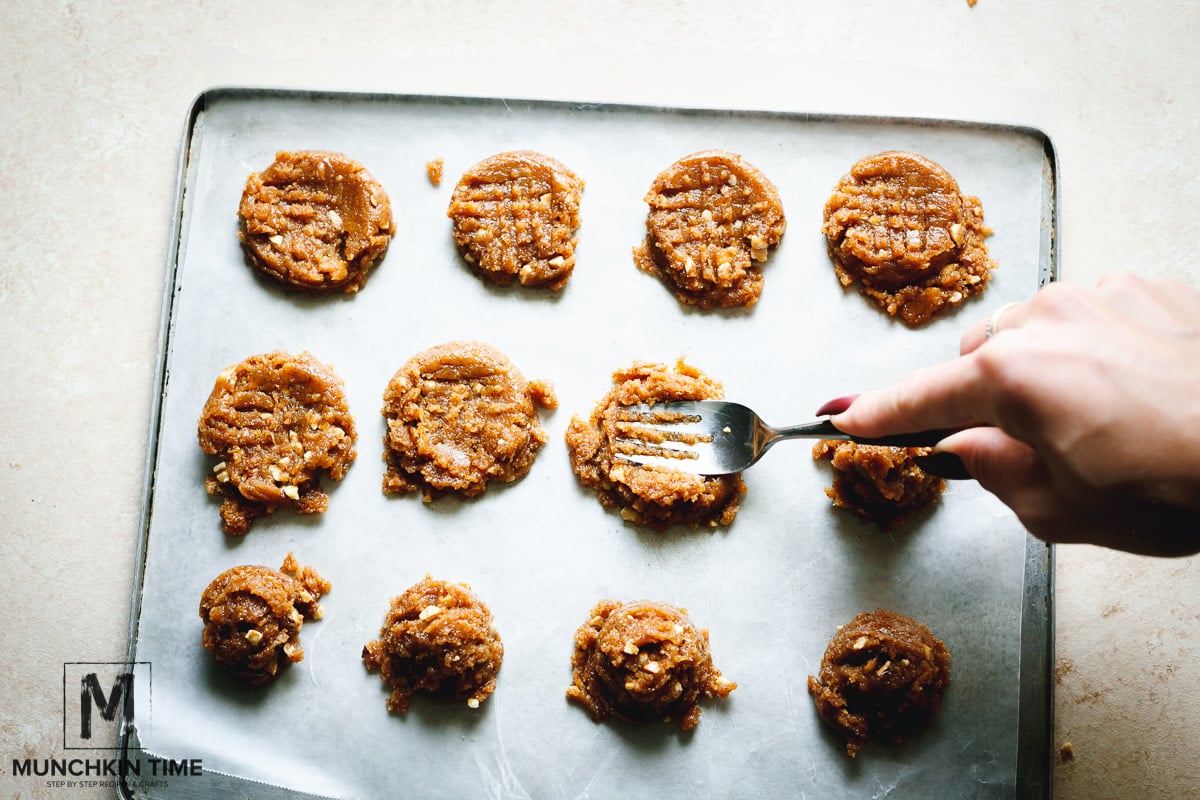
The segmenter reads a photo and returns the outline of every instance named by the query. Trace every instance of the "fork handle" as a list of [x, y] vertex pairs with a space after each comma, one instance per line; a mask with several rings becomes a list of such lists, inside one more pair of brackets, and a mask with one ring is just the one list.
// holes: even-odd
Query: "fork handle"
[[948, 430], [932, 430], [873, 438], [860, 437], [849, 434], [836, 427], [831, 420], [831, 415], [824, 415], [807, 422], [780, 428], [772, 429], [772, 440], [796, 438], [819, 438], [835, 440], [847, 440], [862, 444], [904, 447], [932, 447], [952, 432]]

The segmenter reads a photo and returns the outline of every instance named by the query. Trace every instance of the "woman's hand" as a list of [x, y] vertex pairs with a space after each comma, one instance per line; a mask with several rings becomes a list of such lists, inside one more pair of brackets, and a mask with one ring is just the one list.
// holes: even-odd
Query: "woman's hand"
[[1047, 541], [1092, 543], [1146, 554], [1179, 555], [1200, 552], [1200, 293], [1178, 282], [1122, 275], [1106, 278], [1095, 289], [1052, 283], [1027, 302], [1007, 308], [964, 333], [960, 358], [915, 373], [892, 387], [862, 395], [833, 420], [844, 431], [867, 437], [939, 428], [961, 429], [938, 444], [937, 451], [957, 454], [973, 477], [1011, 507], [1030, 532]]

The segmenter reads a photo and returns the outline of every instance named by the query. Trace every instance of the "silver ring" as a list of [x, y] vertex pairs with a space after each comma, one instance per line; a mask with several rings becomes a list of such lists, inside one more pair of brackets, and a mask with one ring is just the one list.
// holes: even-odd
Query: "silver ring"
[[990, 340], [998, 331], [998, 324], [1001, 317], [1009, 310], [1020, 303], [1007, 303], [997, 308], [988, 318], [985, 333], [985, 340]]

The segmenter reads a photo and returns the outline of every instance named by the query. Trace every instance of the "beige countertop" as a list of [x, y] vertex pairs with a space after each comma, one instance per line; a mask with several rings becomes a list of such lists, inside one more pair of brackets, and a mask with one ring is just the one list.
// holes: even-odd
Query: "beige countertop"
[[[0, 335], [5, 346], [0, 357], [0, 573], [7, 609], [0, 630], [0, 794], [7, 797], [112, 797], [113, 789], [49, 789], [41, 779], [12, 775], [12, 759], [61, 756], [64, 662], [124, 659], [164, 277], [181, 132], [193, 97], [212, 86], [239, 85], [778, 109], [788, 111], [943, 117], [1035, 126], [1049, 133], [1059, 153], [1061, 280], [1088, 283], [1116, 269], [1197, 281], [1196, 256], [1184, 251], [1200, 200], [1195, 144], [1200, 140], [1200, 8], [1187, 0], [1138, 5], [1116, 0], [977, 0], [821, 2], [501, 3], [406, 0], [370, 4], [290, 3], [271, 10], [221, 2], [6, 3], [0, 43]], [[1054, 768], [1055, 797], [1065, 800], [1108, 797], [1175, 798], [1200, 795], [1200, 563], [1194, 558], [1164, 562], [1072, 545], [1057, 549], [1055, 745], [1072, 744], [1074, 757]]]

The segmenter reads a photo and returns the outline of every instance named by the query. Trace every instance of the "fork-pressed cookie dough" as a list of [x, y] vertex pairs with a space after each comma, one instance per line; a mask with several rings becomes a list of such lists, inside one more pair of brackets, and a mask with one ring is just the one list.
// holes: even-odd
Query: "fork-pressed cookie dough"
[[504, 650], [490, 611], [466, 584], [455, 584], [426, 577], [392, 601], [379, 637], [363, 647], [362, 658], [368, 671], [379, 671], [381, 679], [392, 688], [387, 703], [388, 710], [402, 714], [407, 712], [411, 695], [420, 693], [437, 702], [465, 702], [468, 707], [475, 708], [494, 692]]
[[580, 627], [575, 636], [572, 685], [566, 690], [568, 698], [583, 705], [597, 722], [611, 717], [631, 723], [675, 722], [684, 731], [695, 728], [701, 713], [699, 703], [706, 699], [727, 697], [738, 684], [723, 677], [713, 664], [707, 631], [695, 627], [685, 610], [664, 603], [644, 601], [624, 603], [606, 599], [593, 607], [589, 621]]
[[997, 263], [990, 257], [983, 239], [992, 232], [984, 225], [980, 198], [961, 194], [957, 181], [940, 165], [915, 153], [887, 151], [858, 160], [837, 184], [824, 209], [823, 230], [837, 276], [844, 287], [859, 282], [861, 292], [891, 315], [898, 316], [909, 326], [921, 326], [935, 314], [956, 306], [971, 295], [983, 292]]
[[538, 418], [537, 407], [554, 408], [557, 404], [552, 385], [543, 381], [527, 381], [505, 354], [482, 342], [453, 341], [427, 349], [409, 359], [396, 373], [385, 390], [382, 413], [387, 422], [384, 457], [386, 468], [382, 489], [388, 494], [421, 491], [427, 501], [450, 491], [469, 497], [483, 493], [490, 481], [511, 482], [525, 475], [548, 437]]
[[760, 266], [781, 240], [787, 225], [776, 186], [760, 171], [739, 155], [722, 150], [706, 150], [683, 157], [657, 176], [644, 198], [649, 207], [644, 242], [634, 249], [634, 260], [639, 269], [659, 277], [683, 303], [705, 308], [755, 305], [762, 291], [763, 279]]
[[629, 406], [675, 401], [720, 399], [723, 393], [722, 385], [680, 359], [675, 366], [640, 361], [613, 374], [614, 387], [600, 400], [587, 420], [575, 416], [565, 432], [572, 466], [581, 483], [595, 490], [603, 506], [619, 508], [622, 519], [662, 530], [675, 523], [691, 525], [729, 525], [736, 515], [746, 487], [739, 474], [706, 477], [662, 466], [641, 466], [620, 457], [625, 447], [620, 441], [637, 432], [639, 415], [630, 412]]
[[274, 680], [282, 663], [301, 661], [304, 655], [298, 635], [305, 620], [322, 619], [323, 613], [318, 600], [332, 588], [330, 582], [321, 577], [314, 568], [300, 565], [290, 552], [278, 570], [263, 566], [243, 565], [226, 570], [211, 582], [202, 594], [198, 613], [204, 623], [202, 644], [225, 670], [245, 684], [255, 686], [267, 684]]
[[258, 271], [292, 288], [314, 293], [356, 292], [365, 284], [370, 269], [384, 256], [395, 230], [389, 197], [377, 180], [360, 163], [342, 153], [315, 150], [278, 152], [273, 163], [261, 172], [249, 175], [239, 208], [240, 229], [238, 233], [249, 261]]
[[208, 493], [224, 497], [220, 512], [226, 534], [245, 535], [257, 517], [273, 513], [277, 507], [292, 506], [301, 514], [321, 513], [327, 509], [328, 497], [318, 483], [322, 472], [339, 481], [355, 459], [356, 428], [347, 404], [343, 382], [330, 367], [305, 351], [296, 355], [278, 351], [250, 357], [220, 372], [197, 425], [199, 443], [204, 452], [221, 458], [205, 479]]
[[534, 151], [522, 150], [496, 154], [471, 167], [461, 178], [454, 190], [447, 214], [451, 218], [454, 241], [463, 257], [478, 275], [498, 285], [509, 285], [515, 280], [524, 286], [560, 290], [565, 286], [575, 266], [576, 232], [580, 225], [580, 202], [584, 181], [556, 159]]

